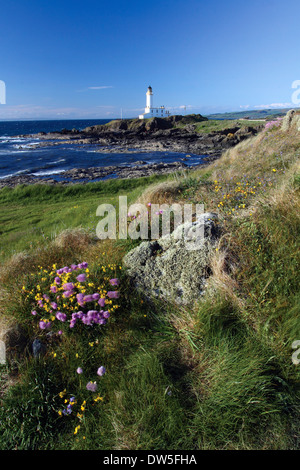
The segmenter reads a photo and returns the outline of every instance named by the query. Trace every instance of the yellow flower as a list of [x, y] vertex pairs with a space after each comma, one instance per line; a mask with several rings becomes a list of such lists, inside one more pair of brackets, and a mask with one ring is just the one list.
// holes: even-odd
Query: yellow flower
[[74, 435], [76, 435], [80, 428], [80, 425], [79, 425], [75, 428], [74, 433]]
[[103, 397], [99, 396], [98, 396], [95, 398], [94, 399], [95, 402], [102, 401], [103, 401]]

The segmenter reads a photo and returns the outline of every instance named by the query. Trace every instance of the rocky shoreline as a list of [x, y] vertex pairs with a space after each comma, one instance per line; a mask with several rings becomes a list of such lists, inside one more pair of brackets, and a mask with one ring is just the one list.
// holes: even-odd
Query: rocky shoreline
[[164, 174], [189, 168], [196, 168], [184, 163], [188, 158], [190, 153], [198, 155], [205, 155], [202, 165], [220, 157], [223, 151], [256, 134], [261, 130], [257, 127], [231, 127], [218, 132], [202, 133], [196, 132], [196, 123], [207, 120], [200, 115], [191, 116], [173, 116], [169, 118], [154, 118], [146, 121], [136, 120], [122, 120], [112, 121], [106, 125], [100, 125], [86, 128], [81, 131], [74, 129], [70, 130], [64, 129], [60, 132], [35, 134], [29, 137], [39, 138], [39, 142], [30, 147], [34, 149], [64, 144], [89, 145], [95, 146], [95, 151], [103, 153], [125, 153], [162, 151], [171, 152], [185, 153], [186, 157], [172, 163], [163, 163], [147, 164], [142, 161], [137, 163], [133, 166], [128, 165], [86, 168], [77, 168], [60, 172], [58, 180], [50, 177], [42, 178], [36, 176], [23, 174], [9, 177], [0, 180], [0, 188], [7, 186], [13, 187], [19, 184], [68, 184], [81, 183], [110, 178], [134, 178], [159, 174]]
[[182, 162], [145, 164], [145, 162], [137, 162], [137, 164], [129, 167], [117, 166], [83, 168], [76, 168], [59, 173], [59, 180], [49, 177], [41, 178], [30, 175], [17, 175], [5, 178], [0, 181], [0, 189], [4, 187], [14, 187], [20, 184], [40, 184], [61, 185], [81, 183], [82, 184], [89, 182], [113, 178], [136, 178], [155, 175], [156, 174], [167, 174], [172, 172], [186, 170], [189, 168], [196, 168], [204, 165], [199, 165], [190, 167]]

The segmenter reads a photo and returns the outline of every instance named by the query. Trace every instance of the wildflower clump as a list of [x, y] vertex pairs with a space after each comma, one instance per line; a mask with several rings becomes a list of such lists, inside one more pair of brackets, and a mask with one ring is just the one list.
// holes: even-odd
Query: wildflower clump
[[265, 125], [265, 130], [269, 130], [280, 127], [282, 122], [283, 118], [277, 118], [277, 119], [270, 121], [268, 121]]
[[119, 306], [113, 303], [115, 299], [119, 299], [119, 291], [115, 289], [119, 284], [118, 278], [112, 278], [106, 277], [97, 285], [95, 281], [91, 278], [88, 263], [84, 262], [78, 264], [74, 264], [57, 269], [55, 264], [50, 271], [41, 267], [37, 274], [36, 284], [32, 288], [23, 286], [22, 292], [25, 296], [25, 301], [29, 302], [31, 314], [35, 319], [40, 330], [48, 330], [57, 326], [57, 331], [61, 334], [66, 325], [69, 329], [73, 329], [77, 323], [87, 326], [102, 325], [106, 324], [110, 316]]

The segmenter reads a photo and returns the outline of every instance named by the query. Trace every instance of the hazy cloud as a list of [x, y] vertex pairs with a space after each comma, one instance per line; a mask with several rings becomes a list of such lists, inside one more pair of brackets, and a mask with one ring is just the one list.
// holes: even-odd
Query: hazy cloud
[[256, 109], [260, 109], [281, 108], [288, 108], [293, 107], [293, 104], [288, 102], [289, 103], [278, 103], [266, 104], [256, 105], [252, 107]]
[[90, 90], [97, 90], [104, 89], [113, 88], [113, 86], [91, 86], [87, 88]]

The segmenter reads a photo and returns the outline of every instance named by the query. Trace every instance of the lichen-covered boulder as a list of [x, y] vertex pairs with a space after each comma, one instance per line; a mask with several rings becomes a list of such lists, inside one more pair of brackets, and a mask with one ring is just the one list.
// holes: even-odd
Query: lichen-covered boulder
[[298, 131], [300, 131], [300, 115], [298, 110], [293, 109], [288, 111], [282, 122], [281, 129], [284, 132], [286, 132], [293, 128], [297, 130]]
[[163, 237], [157, 240], [143, 242], [137, 247], [132, 250], [124, 257], [123, 262], [129, 277], [136, 288], [141, 291], [149, 298], [154, 297], [172, 301], [178, 304], [189, 304], [199, 299], [204, 291], [206, 281], [210, 274], [209, 258], [218, 237], [219, 232], [216, 213], [203, 213], [195, 222], [183, 224], [177, 227], [171, 235]]

